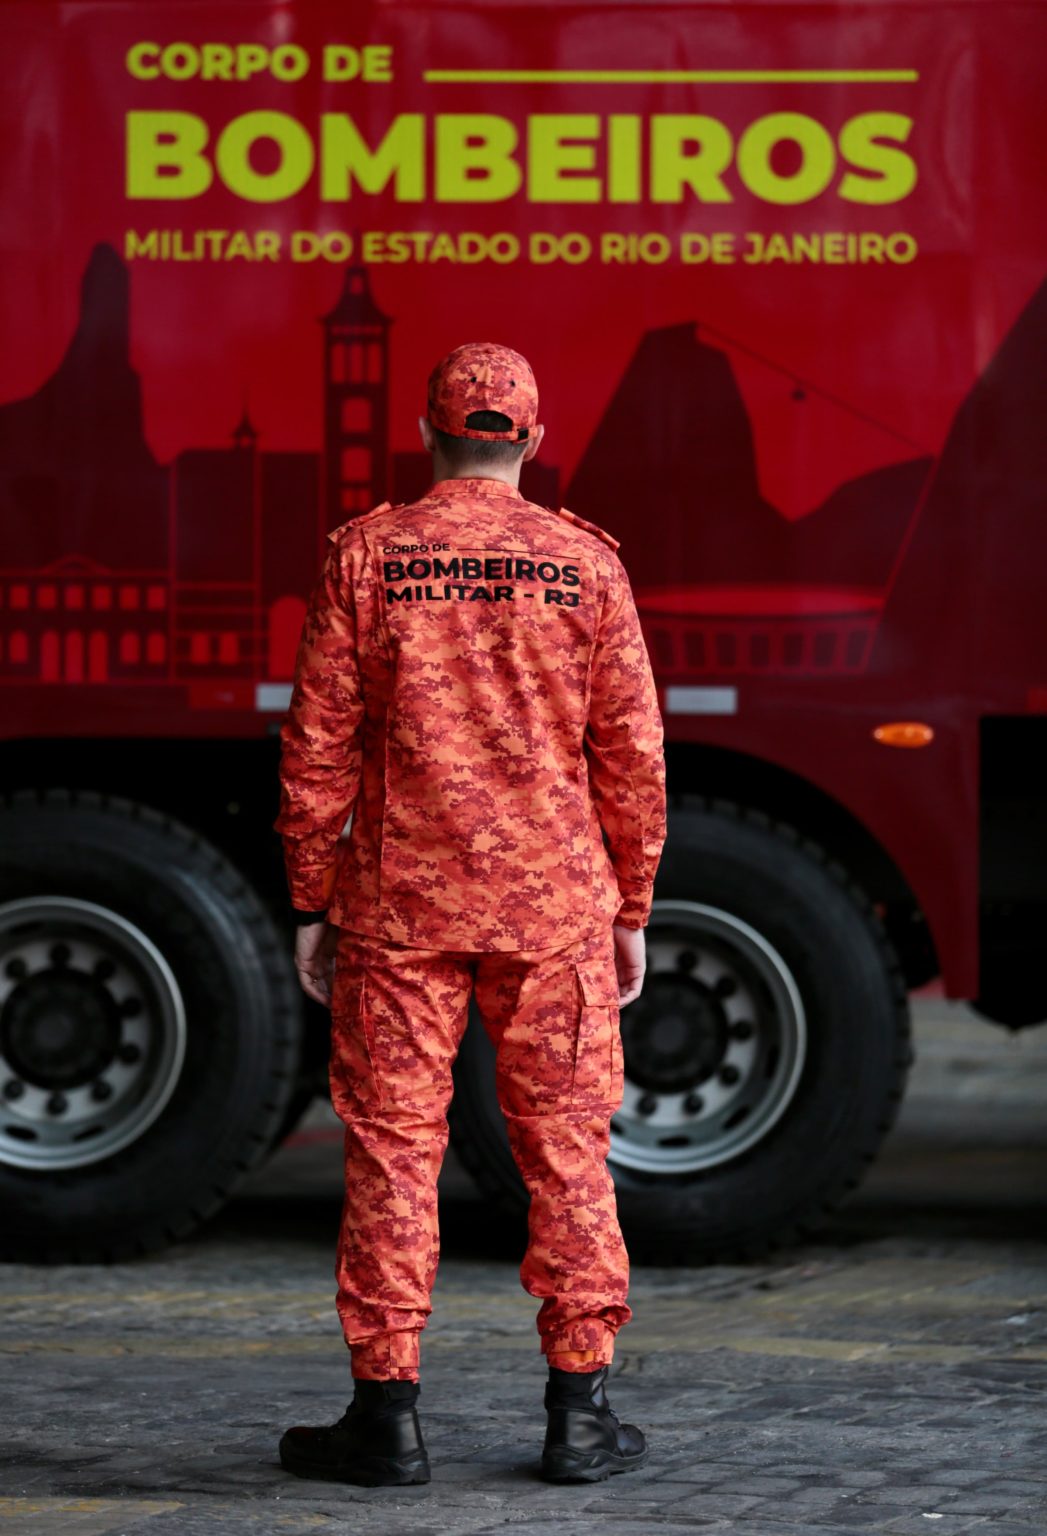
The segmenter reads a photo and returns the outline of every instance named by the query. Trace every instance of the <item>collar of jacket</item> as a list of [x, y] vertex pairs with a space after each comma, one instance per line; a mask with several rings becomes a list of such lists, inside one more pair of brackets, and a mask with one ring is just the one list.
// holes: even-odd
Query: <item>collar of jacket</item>
[[472, 476], [447, 479], [434, 483], [430, 488], [430, 493], [453, 494], [467, 488], [475, 493], [481, 491], [486, 494], [499, 495], [521, 500], [522, 496], [518, 488], [504, 481], [487, 477]]

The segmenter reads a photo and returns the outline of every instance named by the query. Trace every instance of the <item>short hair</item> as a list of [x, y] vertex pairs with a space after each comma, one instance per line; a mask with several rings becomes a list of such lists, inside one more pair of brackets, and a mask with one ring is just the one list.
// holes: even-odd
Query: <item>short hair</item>
[[[453, 468], [460, 469], [471, 464], [486, 466], [512, 465], [521, 457], [529, 439], [514, 441], [506, 439], [478, 439], [451, 435], [434, 426], [433, 431], [444, 460]], [[491, 411], [476, 411], [467, 415], [466, 425], [474, 430], [487, 431], [510, 431], [514, 427], [511, 419], [502, 413]]]

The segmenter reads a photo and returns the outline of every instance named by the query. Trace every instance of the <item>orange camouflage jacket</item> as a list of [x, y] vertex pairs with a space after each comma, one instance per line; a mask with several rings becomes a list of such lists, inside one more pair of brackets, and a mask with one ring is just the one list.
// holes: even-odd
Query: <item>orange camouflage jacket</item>
[[336, 528], [304, 622], [289, 713], [281, 729], [280, 812], [273, 826], [282, 836], [291, 904], [304, 911], [327, 909], [331, 923], [412, 946], [485, 951], [556, 948], [612, 922], [645, 927], [666, 830], [663, 729], [651, 667], [617, 540], [582, 517], [528, 503], [515, 488], [492, 478], [442, 480], [415, 504], [379, 507]]

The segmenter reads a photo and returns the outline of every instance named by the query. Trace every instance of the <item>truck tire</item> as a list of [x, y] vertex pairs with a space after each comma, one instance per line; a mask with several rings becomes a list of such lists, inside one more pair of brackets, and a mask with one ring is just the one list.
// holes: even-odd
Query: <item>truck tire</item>
[[[672, 809], [647, 937], [647, 971], [642, 995], [621, 1012], [627, 1084], [622, 1108], [612, 1123], [611, 1166], [623, 1230], [634, 1259], [663, 1263], [754, 1258], [813, 1233], [857, 1186], [897, 1113], [912, 1057], [906, 989], [896, 957], [868, 900], [819, 847], [762, 815], [724, 802], [683, 800]], [[527, 1199], [512, 1161], [494, 1090], [494, 1056], [478, 1018], [472, 1019], [459, 1055], [452, 1123], [456, 1151], [484, 1193], [518, 1209]]]
[[221, 852], [179, 822], [139, 804], [93, 792], [17, 793], [0, 803], [0, 1126], [0, 1249], [3, 1257], [51, 1262], [115, 1260], [147, 1252], [185, 1236], [216, 1211], [276, 1141], [295, 1092], [302, 1014], [288, 947], [260, 900]]

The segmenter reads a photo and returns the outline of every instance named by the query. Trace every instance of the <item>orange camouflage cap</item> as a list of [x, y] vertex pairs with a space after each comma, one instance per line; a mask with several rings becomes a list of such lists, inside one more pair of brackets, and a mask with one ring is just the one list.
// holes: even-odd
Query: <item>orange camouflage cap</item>
[[[531, 367], [523, 356], [510, 348], [492, 343], [470, 343], [457, 348], [438, 363], [430, 375], [428, 385], [428, 419], [433, 426], [452, 436], [486, 440], [522, 441], [535, 436], [537, 431], [538, 390]], [[473, 412], [496, 412], [508, 418], [513, 427], [505, 430], [488, 430], [469, 426], [469, 419]]]

